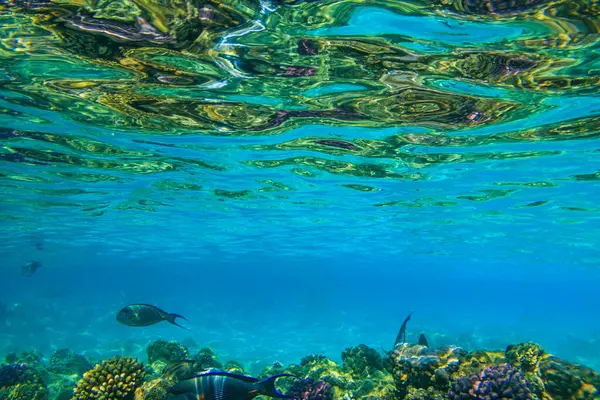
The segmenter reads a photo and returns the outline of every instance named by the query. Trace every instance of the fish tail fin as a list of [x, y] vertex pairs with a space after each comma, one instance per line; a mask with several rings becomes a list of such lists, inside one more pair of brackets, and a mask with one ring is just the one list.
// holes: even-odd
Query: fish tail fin
[[259, 390], [260, 394], [267, 396], [279, 398], [286, 398], [288, 399], [293, 397], [291, 396], [285, 395], [281, 393], [277, 390], [275, 386], [275, 382], [278, 378], [285, 377], [291, 377], [298, 378], [294, 375], [288, 374], [277, 374], [279, 375], [274, 375], [264, 380], [257, 383]]
[[174, 325], [184, 329], [189, 330], [189, 328], [187, 328], [181, 325], [176, 322], [176, 318], [180, 318], [184, 320], [188, 321], [187, 318], [184, 317], [178, 314], [171, 313], [166, 315], [166, 318], [168, 322]]

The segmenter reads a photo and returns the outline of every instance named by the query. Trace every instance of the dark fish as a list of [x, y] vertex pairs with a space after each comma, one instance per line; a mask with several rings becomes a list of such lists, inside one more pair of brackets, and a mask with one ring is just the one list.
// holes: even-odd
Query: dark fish
[[402, 343], [406, 343], [406, 326], [412, 315], [412, 311], [406, 318], [401, 326], [401, 327], [395, 341], [394, 346], [394, 347], [399, 344]]
[[162, 376], [173, 378], [177, 381], [180, 381], [190, 379], [197, 375], [202, 369], [201, 365], [197, 361], [191, 360], [179, 360], [175, 361], [169, 362], [162, 372]]
[[183, 395], [185, 400], [194, 400], [198, 399], [209, 400], [233, 400], [252, 399], [260, 395], [281, 398], [291, 398], [279, 392], [275, 387], [276, 379], [282, 377], [296, 377], [289, 374], [281, 374], [272, 376], [262, 381], [255, 378], [226, 372], [214, 371], [198, 374], [193, 378], [182, 381], [173, 386], [168, 389], [168, 393], [175, 395]]
[[41, 263], [37, 261], [31, 261], [24, 264], [21, 268], [21, 274], [29, 277], [33, 275], [38, 269], [42, 267]]
[[129, 305], [120, 310], [116, 318], [118, 322], [125, 325], [138, 327], [154, 325], [162, 321], [167, 321], [172, 324], [184, 329], [188, 329], [175, 322], [175, 318], [181, 318], [187, 321], [186, 317], [176, 314], [168, 313], [154, 306], [145, 304], [132, 304], [134, 305]]
[[418, 341], [418, 344], [425, 347], [429, 347], [427, 339], [425, 335], [424, 334], [420, 334]]

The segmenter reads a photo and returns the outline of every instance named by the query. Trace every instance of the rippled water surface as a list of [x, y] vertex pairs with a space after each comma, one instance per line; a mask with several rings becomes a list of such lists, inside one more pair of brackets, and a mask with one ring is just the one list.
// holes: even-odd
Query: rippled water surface
[[[301, 269], [312, 263], [337, 263], [341, 276], [347, 268], [382, 265], [405, 272], [417, 265], [435, 265], [427, 279], [444, 270], [455, 276], [481, 276], [490, 271], [548, 277], [592, 273], [600, 266], [600, 146], [597, 138], [600, 133], [600, 5], [597, 1], [497, 0], [372, 1], [102, 0], [11, 1], [0, 4], [0, 115], [1, 255], [13, 269], [29, 259], [46, 257], [46, 268], [83, 268], [120, 257], [132, 265], [159, 259], [165, 271], [181, 263], [208, 265], [215, 259], [254, 266], [265, 253], [276, 266]], [[34, 246], [43, 239], [45, 256]], [[491, 293], [479, 285], [476, 293]]]

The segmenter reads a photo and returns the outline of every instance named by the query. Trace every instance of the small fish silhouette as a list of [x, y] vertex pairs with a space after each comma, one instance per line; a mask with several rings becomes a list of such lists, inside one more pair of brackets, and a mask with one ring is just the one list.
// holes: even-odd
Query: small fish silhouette
[[175, 322], [176, 317], [187, 321], [186, 318], [178, 314], [168, 313], [155, 306], [146, 304], [133, 304], [125, 307], [119, 311], [116, 318], [118, 322], [124, 325], [138, 327], [148, 326], [156, 324], [162, 321], [166, 321], [184, 329], [188, 329]]
[[292, 398], [277, 391], [275, 387], [275, 381], [281, 377], [295, 377], [294, 375], [288, 374], [281, 374], [272, 376], [262, 381], [252, 377], [217, 371], [212, 371], [200, 374], [190, 379], [184, 380], [169, 388], [168, 393], [175, 395], [184, 395], [186, 400], [196, 399], [211, 400], [227, 400], [252, 399], [260, 395], [279, 398]]

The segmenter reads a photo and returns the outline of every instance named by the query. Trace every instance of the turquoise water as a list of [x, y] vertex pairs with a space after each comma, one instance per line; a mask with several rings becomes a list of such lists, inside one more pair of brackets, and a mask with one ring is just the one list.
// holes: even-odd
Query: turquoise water
[[[600, 166], [599, 31], [597, 2], [534, 2], [513, 12], [484, 14], [464, 7], [406, 2], [320, 2], [263, 4], [263, 10], [251, 1], [231, 25], [207, 25], [208, 39], [140, 40], [140, 28], [124, 16], [119, 23], [90, 6], [82, 10], [69, 3], [19, 2], [0, 5], [0, 260], [0, 354], [36, 350], [47, 356], [63, 346], [98, 359], [122, 354], [145, 358], [147, 345], [160, 338], [181, 340], [193, 349], [210, 346], [225, 360], [234, 358], [254, 370], [277, 361], [296, 362], [306, 354], [321, 353], [337, 360], [343, 348], [364, 343], [377, 349], [391, 347], [403, 317], [414, 310], [407, 337], [411, 343], [424, 331], [434, 346], [453, 344], [470, 349], [503, 349], [510, 343], [533, 340], [553, 354], [600, 370], [600, 269]], [[190, 332], [165, 324], [142, 328], [125, 327], [115, 322], [116, 311], [129, 303], [150, 303], [188, 317]], [[134, 2], [145, 22], [159, 26], [157, 14], [143, 2]], [[20, 267], [32, 259], [43, 264], [32, 276], [22, 276]], [[165, 31], [155, 28], [154, 35], [170, 37], [174, 29], [165, 11]], [[57, 20], [44, 21], [39, 12], [56, 11]], [[78, 20], [82, 13], [91, 17], [87, 25]]]

